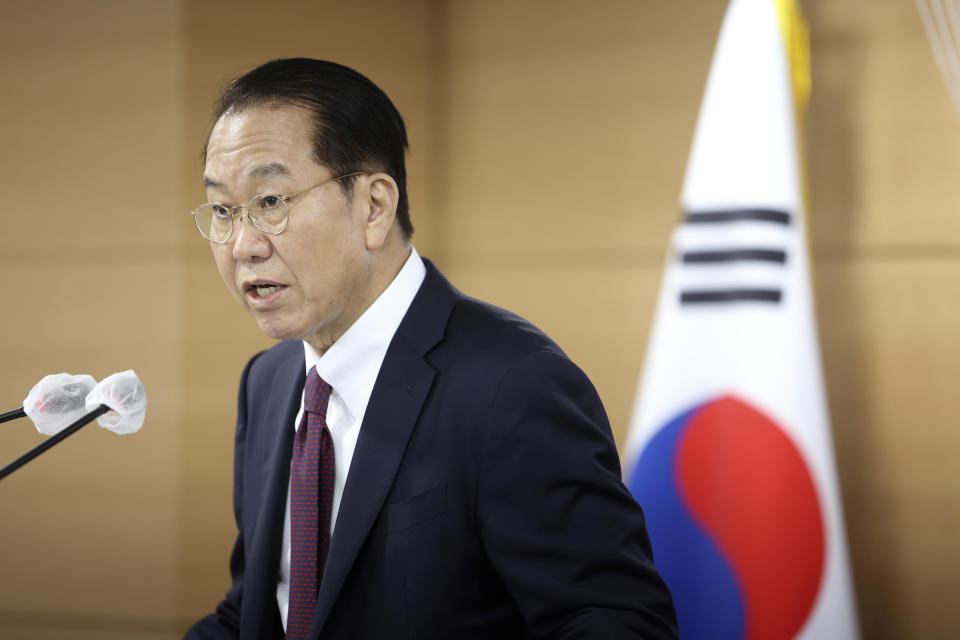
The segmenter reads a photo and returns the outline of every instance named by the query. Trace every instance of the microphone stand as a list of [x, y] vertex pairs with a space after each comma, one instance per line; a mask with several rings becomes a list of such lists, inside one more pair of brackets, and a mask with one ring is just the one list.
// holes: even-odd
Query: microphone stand
[[22, 407], [15, 410], [12, 410], [4, 413], [0, 413], [0, 423], [27, 416], [24, 410]]
[[2, 479], [48, 449], [52, 447], [87, 424], [110, 410], [107, 405], [101, 404], [99, 407], [83, 416], [70, 425], [27, 452], [0, 470], [0, 479]]

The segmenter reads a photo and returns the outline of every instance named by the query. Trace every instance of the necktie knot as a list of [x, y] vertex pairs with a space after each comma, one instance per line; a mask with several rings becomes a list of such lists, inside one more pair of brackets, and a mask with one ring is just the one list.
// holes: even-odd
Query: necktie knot
[[312, 367], [307, 376], [304, 392], [304, 411], [325, 416], [332, 387], [318, 375], [315, 367]]

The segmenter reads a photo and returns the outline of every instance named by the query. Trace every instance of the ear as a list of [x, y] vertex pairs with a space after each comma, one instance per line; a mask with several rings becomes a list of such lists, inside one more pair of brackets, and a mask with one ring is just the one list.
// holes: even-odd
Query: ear
[[397, 208], [399, 200], [399, 189], [393, 178], [385, 173], [374, 173], [369, 176], [368, 189], [365, 190], [369, 206], [365, 227], [365, 233], [366, 249], [376, 251], [382, 247], [395, 221]]

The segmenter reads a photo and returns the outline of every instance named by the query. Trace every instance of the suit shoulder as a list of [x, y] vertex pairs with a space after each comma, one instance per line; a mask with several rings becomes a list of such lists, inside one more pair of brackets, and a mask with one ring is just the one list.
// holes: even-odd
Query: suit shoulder
[[269, 349], [260, 352], [251, 357], [245, 368], [246, 374], [251, 377], [270, 376], [280, 367], [290, 367], [292, 363], [298, 361], [303, 362], [303, 346], [301, 342], [288, 340], [279, 343]]
[[518, 360], [537, 352], [550, 352], [567, 359], [561, 348], [539, 328], [517, 314], [483, 301], [464, 296], [454, 307], [444, 337], [444, 349], [456, 353], [462, 361], [468, 361], [474, 365], [485, 365], [497, 368], [508, 367]]

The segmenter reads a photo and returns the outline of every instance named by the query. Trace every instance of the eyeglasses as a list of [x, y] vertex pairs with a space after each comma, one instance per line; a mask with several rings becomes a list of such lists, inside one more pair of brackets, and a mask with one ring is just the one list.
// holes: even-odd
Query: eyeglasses
[[294, 194], [286, 195], [263, 194], [255, 196], [247, 205], [228, 206], [220, 203], [208, 203], [201, 205], [191, 212], [200, 234], [206, 239], [215, 244], [226, 244], [231, 238], [238, 218], [246, 211], [248, 220], [259, 230], [269, 235], [279, 235], [287, 226], [289, 218], [289, 201], [311, 190], [332, 182], [359, 175], [367, 175], [367, 172], [353, 172], [325, 180]]

